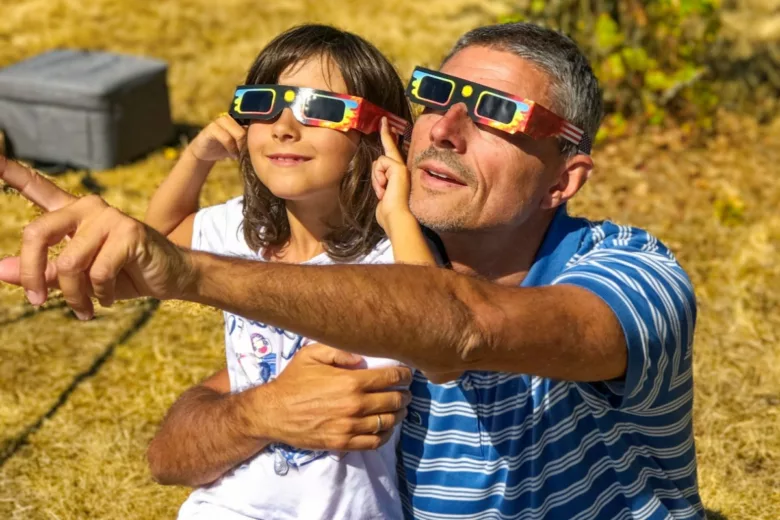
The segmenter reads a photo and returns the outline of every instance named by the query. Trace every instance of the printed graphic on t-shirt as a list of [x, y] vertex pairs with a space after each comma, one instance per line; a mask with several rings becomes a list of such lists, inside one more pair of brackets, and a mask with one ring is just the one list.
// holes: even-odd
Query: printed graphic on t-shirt
[[[308, 339], [280, 328], [272, 327], [256, 321], [250, 321], [231, 314], [226, 321], [226, 330], [234, 346], [236, 359], [246, 379], [246, 387], [262, 385], [276, 378], [283, 367], [303, 346], [311, 343]], [[276, 443], [268, 446], [266, 450], [274, 453], [275, 462], [274, 467], [276, 474], [285, 475], [291, 467], [298, 467], [323, 457], [328, 452], [297, 449], [281, 443]]]

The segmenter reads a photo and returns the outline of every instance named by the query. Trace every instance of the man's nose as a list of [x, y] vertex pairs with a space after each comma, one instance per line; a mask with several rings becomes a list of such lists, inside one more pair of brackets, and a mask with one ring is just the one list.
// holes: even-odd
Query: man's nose
[[431, 127], [430, 136], [432, 142], [436, 147], [448, 149], [458, 152], [464, 152], [466, 140], [465, 134], [471, 122], [466, 105], [461, 102], [451, 106], [437, 122]]

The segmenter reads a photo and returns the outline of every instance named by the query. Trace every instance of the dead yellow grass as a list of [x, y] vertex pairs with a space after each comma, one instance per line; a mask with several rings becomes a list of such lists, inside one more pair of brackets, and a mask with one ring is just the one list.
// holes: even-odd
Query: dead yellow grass
[[[702, 494], [707, 508], [728, 518], [780, 518], [780, 361], [778, 357], [780, 290], [780, 178], [780, 119], [769, 129], [726, 115], [723, 134], [701, 149], [685, 149], [677, 135], [643, 135], [601, 147], [595, 155], [599, 170], [573, 206], [577, 213], [646, 227], [673, 247], [696, 285], [700, 309], [695, 350], [696, 404], [695, 419]], [[223, 364], [222, 326], [219, 312], [182, 303], [163, 304], [143, 327], [136, 327], [143, 314], [153, 312], [150, 302], [133, 302], [100, 312], [101, 319], [85, 324], [73, 320], [62, 307], [31, 315], [19, 290], [1, 286], [0, 294], [0, 447], [6, 449], [55, 405], [62, 392], [115, 342], [129, 335], [91, 377], [85, 379], [0, 468], [0, 518], [37, 519], [127, 518], [171, 518], [188, 491], [154, 485], [145, 466], [144, 450], [165, 410], [181, 391]], [[505, 11], [507, 4], [465, 0], [377, 3], [353, 0], [253, 1], [170, 0], [150, 3], [110, 0], [4, 0], [0, 22], [0, 67], [57, 46], [95, 48], [157, 56], [171, 63], [169, 80], [175, 120], [202, 125], [224, 109], [226, 100], [260, 47], [279, 31], [306, 20], [333, 23], [368, 37], [392, 58], [404, 75], [417, 63], [434, 65], [460, 33]], [[150, 195], [175, 161], [160, 151], [129, 165], [94, 175], [110, 203], [140, 217]], [[0, 193], [0, 256], [17, 252], [20, 230], [37, 212], [17, 196]], [[234, 166], [225, 162], [210, 177], [202, 200], [206, 206], [241, 192]], [[80, 193], [81, 171], [56, 178], [60, 185]]]

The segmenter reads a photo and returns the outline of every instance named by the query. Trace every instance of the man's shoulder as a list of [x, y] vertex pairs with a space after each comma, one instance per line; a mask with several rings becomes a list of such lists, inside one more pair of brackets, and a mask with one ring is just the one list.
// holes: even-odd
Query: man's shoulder
[[566, 283], [584, 286], [604, 297], [616, 296], [622, 302], [631, 301], [633, 297], [669, 302], [672, 294], [677, 295], [671, 299], [678, 303], [677, 310], [695, 314], [695, 296], [692, 281], [671, 250], [652, 234], [641, 228], [618, 224], [609, 220], [593, 221], [579, 219], [584, 227], [576, 253], [570, 257], [552, 284]]
[[598, 252], [601, 255], [608, 255], [612, 253], [620, 255], [630, 252], [639, 254], [643, 253], [661, 255], [676, 263], [676, 258], [670, 249], [656, 237], [645, 229], [628, 225], [619, 224], [609, 220], [593, 221], [583, 218], [578, 218], [585, 230], [572, 262], [586, 255]]
[[619, 224], [609, 220], [599, 221], [590, 221], [586, 219], [578, 219], [584, 228], [579, 238], [579, 245], [573, 255], [568, 258], [564, 267], [556, 277], [555, 283], [577, 279], [590, 278], [593, 282], [603, 283], [607, 280], [614, 282], [622, 290], [628, 287], [642, 287], [645, 293], [659, 289], [657, 282], [685, 293], [686, 300], [694, 301], [692, 281], [671, 250], [650, 232], [637, 227]]

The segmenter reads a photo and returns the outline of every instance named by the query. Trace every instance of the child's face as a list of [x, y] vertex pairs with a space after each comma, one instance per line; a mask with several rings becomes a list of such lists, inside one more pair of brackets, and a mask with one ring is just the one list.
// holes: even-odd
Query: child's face
[[[247, 143], [252, 165], [259, 179], [275, 196], [290, 201], [304, 201], [316, 203], [333, 210], [337, 205], [339, 186], [356, 151], [360, 138], [357, 131], [351, 130], [347, 133], [331, 129], [305, 126], [295, 119], [289, 108], [285, 109], [275, 121], [253, 121], [248, 130]], [[305, 87], [348, 94], [346, 85], [338, 68], [330, 59], [319, 57], [292, 65], [280, 75], [278, 83], [282, 85]]]

